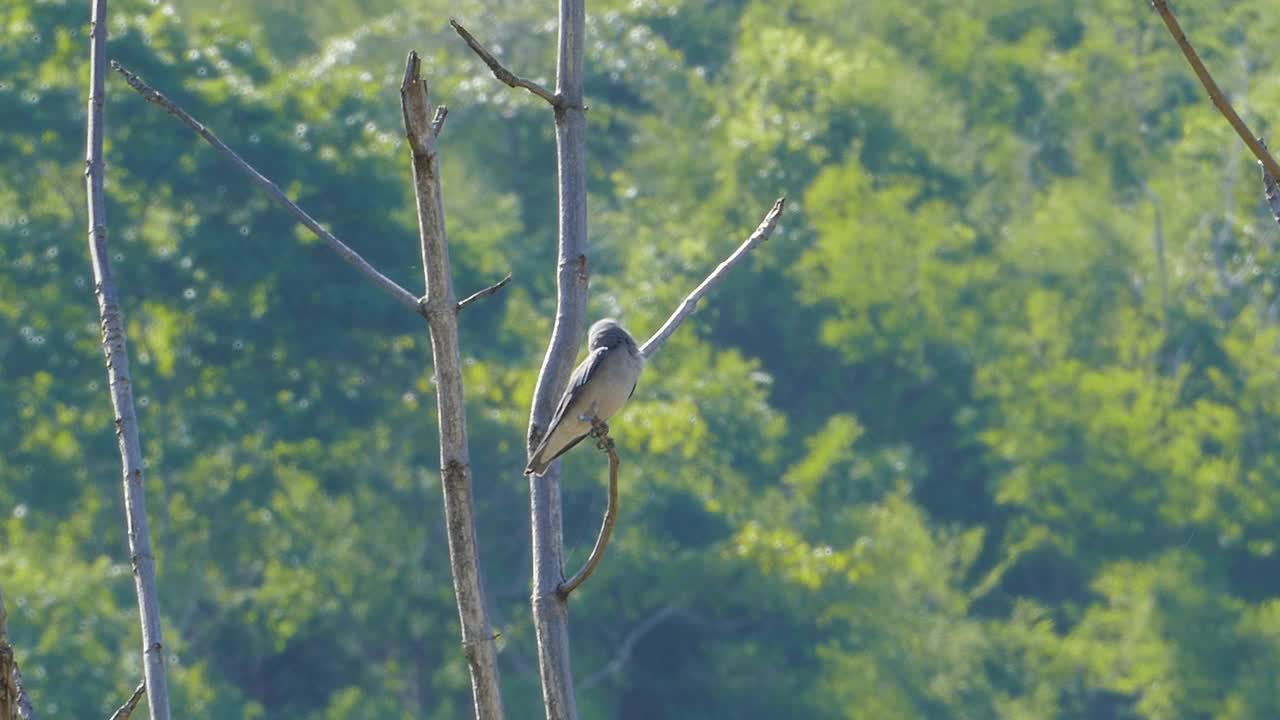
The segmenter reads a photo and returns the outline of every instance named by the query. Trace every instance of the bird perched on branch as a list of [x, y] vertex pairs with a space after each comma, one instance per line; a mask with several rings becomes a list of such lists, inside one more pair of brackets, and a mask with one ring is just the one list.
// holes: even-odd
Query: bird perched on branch
[[588, 342], [589, 355], [575, 370], [543, 438], [531, 457], [525, 473], [542, 475], [552, 461], [573, 447], [591, 432], [593, 416], [605, 422], [620, 409], [634, 392], [644, 361], [635, 340], [615, 319], [605, 318], [592, 325], [589, 331]]

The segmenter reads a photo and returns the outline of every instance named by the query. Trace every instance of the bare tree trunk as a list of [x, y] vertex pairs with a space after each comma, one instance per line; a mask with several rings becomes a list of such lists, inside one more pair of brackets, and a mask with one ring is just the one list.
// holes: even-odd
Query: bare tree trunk
[[150, 719], [167, 720], [170, 716], [154, 559], [149, 538], [138, 424], [133, 402], [123, 319], [109, 261], [103, 188], [104, 174], [103, 156], [104, 77], [106, 70], [107, 0], [94, 0], [92, 8], [90, 90], [88, 105], [86, 171], [89, 243], [102, 330], [104, 351], [116, 434], [123, 467], [123, 488], [129, 547], [141, 620], [144, 672]]
[[[583, 65], [585, 22], [584, 0], [560, 0], [555, 120], [557, 149], [558, 199], [557, 311], [552, 335], [537, 382], [530, 415], [528, 449], [531, 454], [546, 431], [556, 403], [566, 386], [583, 337], [588, 285], [587, 247], [585, 125], [583, 94]], [[558, 591], [564, 577], [560, 464], [555, 462], [544, 476], [529, 475], [532, 543], [532, 605], [545, 710], [547, 720], [577, 720], [570, 659], [567, 598]]]
[[[412, 156], [426, 293], [421, 307], [429, 325], [437, 393], [441, 475], [451, 570], [460, 618], [462, 641], [470, 672], [476, 720], [498, 720], [503, 717], [494, 638], [487, 620], [475, 531], [463, 384], [457, 325], [459, 308], [452, 286], [435, 136], [440, 127], [432, 125], [426, 86], [420, 75], [420, 59], [416, 53], [410, 52], [401, 89], [403, 117]], [[490, 291], [484, 290], [471, 297], [477, 299]]]

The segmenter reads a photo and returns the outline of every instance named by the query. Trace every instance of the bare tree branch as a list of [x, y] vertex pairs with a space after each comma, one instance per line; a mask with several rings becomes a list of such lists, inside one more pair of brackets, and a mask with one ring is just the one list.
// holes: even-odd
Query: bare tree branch
[[457, 303], [457, 310], [461, 311], [464, 307], [485, 297], [491, 296], [503, 288], [512, 278], [510, 271], [503, 279], [465, 298]]
[[1166, 0], [1151, 0], [1152, 7], [1158, 12], [1167, 28], [1218, 110], [1225, 117], [1237, 134], [1249, 148], [1255, 157], [1272, 177], [1280, 178], [1280, 166], [1264, 145], [1253, 134], [1236, 112], [1208, 71], [1184, 33]]
[[581, 681], [580, 687], [584, 691], [597, 684], [606, 676], [620, 672], [625, 666], [639, 641], [656, 628], [667, 619], [679, 611], [679, 605], [672, 603], [664, 606], [639, 623], [628, 633], [619, 647], [613, 659], [598, 670]]
[[598, 439], [597, 446], [607, 453], [609, 461], [608, 497], [602, 525], [592, 550], [583, 567], [570, 579], [560, 586], [559, 593], [565, 598], [590, 577], [597, 567], [610, 540], [617, 516], [618, 472], [620, 461], [612, 440], [608, 434], [608, 426], [596, 416], [592, 420], [592, 435]]
[[[588, 290], [586, 157], [583, 70], [585, 31], [585, 0], [560, 0], [555, 119], [558, 197], [557, 305], [554, 325], [535, 388], [527, 437], [527, 450], [531, 456], [549, 425], [556, 403], [568, 384], [584, 331]], [[546, 720], [577, 720], [569, 644], [567, 599], [558, 592], [564, 576], [560, 462], [553, 463], [543, 476], [529, 475], [531, 528], [532, 582], [531, 602], [536, 638]]]
[[[376, 286], [388, 294], [403, 306], [421, 315], [420, 299], [381, 273], [350, 247], [341, 241], [295, 203], [273, 182], [258, 171], [218, 138], [204, 125], [164, 95], [144, 83], [139, 77], [113, 60], [111, 66], [123, 76], [130, 86], [149, 102], [161, 107], [195, 132], [236, 167], [251, 178], [260, 188], [323, 241], [345, 261]], [[444, 117], [442, 113], [439, 118], [442, 126]]]
[[475, 37], [455, 20], [451, 18], [449, 23], [472, 50], [490, 69], [496, 79], [513, 88], [522, 88], [550, 103], [553, 108], [559, 108], [563, 101], [563, 96], [553, 93], [535, 82], [519, 77], [505, 67], [487, 50], [477, 41]]
[[144, 680], [137, 687], [131, 696], [108, 720], [129, 720], [135, 708], [145, 693], [146, 684]]
[[115, 428], [122, 465], [124, 502], [128, 532], [128, 541], [140, 614], [143, 645], [143, 664], [151, 720], [169, 720], [170, 712], [154, 558], [149, 534], [138, 423], [133, 401], [124, 323], [110, 264], [107, 240], [104, 193], [103, 135], [107, 29], [107, 0], [94, 0], [92, 9], [90, 90], [87, 115], [86, 188], [88, 211], [88, 237], [102, 332], [102, 346], [105, 357]]
[[785, 206], [785, 197], [779, 197], [754, 232], [727, 258], [723, 261], [689, 294], [657, 332], [642, 345], [640, 352], [647, 360], [653, 356], [674, 332], [681, 323], [695, 310], [698, 303], [714, 284], [718, 282], [753, 249], [771, 235]]
[[452, 287], [435, 133], [431, 123], [426, 83], [421, 77], [421, 61], [416, 52], [409, 53], [400, 92], [405, 129], [412, 155], [426, 293], [422, 305], [429, 326], [437, 388], [438, 423], [440, 430], [440, 461], [450, 562], [461, 626], [462, 642], [470, 670], [476, 720], [499, 720], [503, 715], [496, 657], [496, 642], [487, 619], [473, 515], [473, 499], [457, 320], [458, 305]]
[[2, 591], [0, 591], [0, 720], [34, 720], [35, 715], [25, 689], [15, 655], [7, 637], [7, 614]]

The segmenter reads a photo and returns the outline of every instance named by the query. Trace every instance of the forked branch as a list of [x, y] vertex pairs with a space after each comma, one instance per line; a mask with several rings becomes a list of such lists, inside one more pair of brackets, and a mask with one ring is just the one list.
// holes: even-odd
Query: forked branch
[[1195, 49], [1190, 43], [1171, 10], [1166, 0], [1151, 0], [1152, 6], [1158, 13], [1215, 106], [1226, 119], [1262, 165], [1266, 173], [1273, 178], [1280, 178], [1280, 166], [1265, 146], [1250, 130], [1227, 99], [1204, 65]]
[[[377, 270], [353, 249], [341, 241], [295, 203], [275, 184], [237, 154], [204, 125], [167, 97], [142, 81], [139, 77], [113, 60], [110, 66], [119, 72], [130, 86], [149, 102], [162, 108], [196, 133], [246, 175], [275, 201], [282, 206], [302, 224], [323, 241], [345, 261], [376, 286], [390, 295], [404, 307], [421, 314], [420, 299]], [[437, 113], [437, 123], [433, 123], [433, 134], [438, 132], [444, 121], [444, 113]]]
[[689, 294], [657, 332], [644, 343], [640, 349], [641, 354], [647, 359], [651, 358], [669, 338], [683, 321], [695, 310], [698, 303], [709, 291], [713, 285], [723, 279], [734, 266], [740, 262], [747, 254], [771, 235], [785, 207], [785, 197], [779, 197], [754, 232], [727, 258], [723, 261]]
[[610, 540], [617, 516], [618, 472], [620, 461], [613, 442], [608, 434], [609, 430], [608, 426], [596, 416], [591, 419], [592, 429], [591, 436], [597, 438], [597, 447], [607, 453], [609, 461], [608, 497], [602, 525], [592, 550], [584, 565], [575, 575], [560, 586], [558, 593], [565, 598], [587, 580], [596, 569]]

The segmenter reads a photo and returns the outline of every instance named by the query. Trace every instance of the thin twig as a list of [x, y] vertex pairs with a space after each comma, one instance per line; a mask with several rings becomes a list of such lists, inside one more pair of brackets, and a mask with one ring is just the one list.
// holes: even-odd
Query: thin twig
[[145, 693], [146, 685], [144, 679], [137, 687], [130, 698], [111, 716], [109, 720], [127, 720], [131, 717], [132, 713]]
[[105, 168], [103, 153], [107, 29], [107, 0], [93, 0], [92, 11], [90, 88], [87, 115], [88, 138], [85, 167], [89, 248], [102, 333], [102, 346], [108, 378], [108, 389], [113, 409], [114, 427], [122, 468], [123, 495], [129, 552], [134, 576], [141, 628], [143, 672], [147, 685], [150, 720], [170, 720], [170, 709], [155, 561], [150, 538], [138, 418], [135, 411], [126, 342], [126, 327], [110, 263], [104, 196]]
[[1161, 208], [1159, 197], [1147, 182], [1143, 181], [1142, 188], [1151, 203], [1154, 217], [1153, 240], [1156, 259], [1160, 293], [1161, 311], [1161, 326], [1163, 331], [1168, 332], [1170, 325], [1169, 314], [1170, 312], [1166, 257]]
[[584, 692], [600, 682], [605, 676], [618, 673], [624, 668], [639, 641], [656, 628], [663, 622], [681, 609], [676, 603], [669, 603], [656, 611], [629, 631], [612, 659], [602, 667], [582, 680], [579, 684], [579, 689]]
[[477, 41], [475, 37], [455, 20], [451, 18], [450, 24], [466, 43], [490, 69], [494, 76], [500, 81], [513, 88], [522, 88], [543, 99], [556, 108], [562, 107], [563, 98], [532, 81], [519, 77], [505, 67], [487, 50]]
[[204, 125], [164, 95], [144, 83], [139, 77], [113, 60], [111, 66], [121, 74], [132, 88], [146, 100], [162, 108], [191, 129], [254, 181], [260, 188], [323, 241], [335, 252], [369, 281], [390, 295], [403, 306], [421, 315], [420, 299], [381, 273], [350, 247], [341, 241], [295, 203], [273, 182], [267, 178], [220, 140]]
[[1280, 178], [1280, 166], [1262, 143], [1253, 134], [1234, 109], [1205, 67], [1194, 48], [1190, 43], [1171, 10], [1166, 0], [1151, 0], [1153, 8], [1157, 11], [1214, 104], [1259, 161], [1271, 176]]
[[509, 272], [503, 279], [465, 298], [457, 303], [457, 310], [460, 311], [468, 305], [478, 300], [496, 293], [509, 283], [513, 275]]
[[592, 551], [581, 569], [557, 590], [564, 599], [590, 577], [597, 567], [610, 540], [617, 516], [618, 472], [620, 461], [612, 440], [608, 434], [608, 426], [597, 417], [592, 417], [592, 435], [598, 439], [597, 446], [608, 454], [609, 464], [609, 477], [608, 498], [601, 528]]
[[411, 154], [426, 293], [422, 305], [429, 329], [436, 381], [442, 494], [450, 565], [461, 628], [461, 639], [470, 674], [476, 720], [501, 720], [503, 713], [496, 656], [496, 639], [487, 618], [476, 537], [471, 468], [467, 438], [466, 415], [456, 304], [452, 283], [437, 150], [426, 85], [421, 76], [421, 59], [415, 51], [409, 53], [400, 90], [403, 120]]
[[436, 108], [431, 124], [433, 134], [438, 137], [442, 130], [449, 111], [446, 105], [441, 105]]
[[674, 332], [681, 323], [692, 313], [703, 296], [752, 250], [771, 235], [785, 206], [785, 197], [779, 197], [754, 232], [727, 258], [722, 262], [688, 295], [656, 333], [642, 345], [640, 352], [646, 359], [650, 359]]

